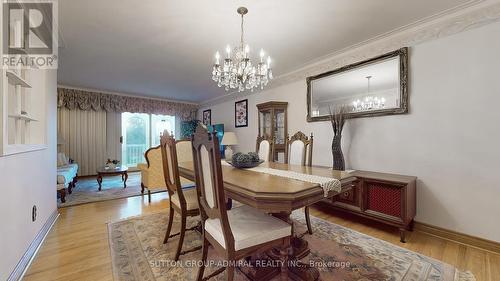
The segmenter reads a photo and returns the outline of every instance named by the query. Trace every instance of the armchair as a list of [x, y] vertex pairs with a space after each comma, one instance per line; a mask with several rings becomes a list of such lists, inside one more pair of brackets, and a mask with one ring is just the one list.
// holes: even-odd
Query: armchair
[[63, 203], [65, 202], [66, 188], [69, 194], [71, 194], [74, 187], [77, 181], [78, 169], [78, 164], [74, 162], [63, 153], [57, 153], [57, 192]]
[[[151, 202], [151, 191], [167, 191], [163, 170], [163, 165], [160, 145], [149, 149], [145, 153], [146, 163], [141, 163], [137, 165], [141, 172], [141, 192], [142, 194], [146, 189], [148, 193], [148, 202]], [[191, 142], [188, 140], [181, 140], [176, 142], [178, 162], [192, 161], [192, 157]], [[195, 186], [193, 182], [181, 177], [180, 180], [183, 188]]]

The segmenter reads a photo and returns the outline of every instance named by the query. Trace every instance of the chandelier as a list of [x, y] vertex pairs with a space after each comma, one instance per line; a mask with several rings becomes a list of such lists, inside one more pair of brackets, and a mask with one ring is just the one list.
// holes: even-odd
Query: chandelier
[[369, 76], [365, 77], [367, 80], [367, 96], [365, 96], [364, 100], [360, 100], [358, 99], [354, 101], [353, 101], [352, 105], [353, 107], [353, 111], [363, 111], [377, 109], [384, 109], [385, 107], [385, 103], [386, 101], [384, 97], [380, 98], [379, 97], [370, 95], [371, 94], [370, 83], [372, 76]]
[[264, 63], [265, 52], [261, 49], [260, 52], [260, 61], [255, 65], [253, 65], [249, 57], [250, 49], [249, 45], [245, 44], [244, 39], [244, 15], [248, 13], [248, 9], [244, 7], [241, 7], [236, 10], [241, 16], [241, 31], [240, 44], [232, 50], [229, 44], [226, 48], [226, 55], [221, 64], [221, 57], [219, 52], [217, 51], [215, 55], [215, 64], [213, 65], [212, 78], [217, 84], [220, 87], [224, 87], [226, 91], [233, 89], [237, 89], [239, 93], [247, 89], [252, 91], [257, 87], [264, 88], [273, 77], [272, 70], [270, 66], [271, 62], [269, 55]]

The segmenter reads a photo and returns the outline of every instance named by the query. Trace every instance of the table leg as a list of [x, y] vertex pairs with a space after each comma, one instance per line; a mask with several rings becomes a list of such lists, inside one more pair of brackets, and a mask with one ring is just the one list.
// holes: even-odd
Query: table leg
[[124, 176], [124, 181], [123, 179], [124, 184], [124, 188], [128, 187], [126, 186], [126, 182], [128, 178], [128, 173], [127, 172], [123, 172], [125, 173], [122, 175], [122, 179]]
[[[280, 213], [278, 214], [273, 214], [273, 216], [277, 217], [291, 224], [293, 236], [292, 235], [291, 246], [288, 250], [289, 257], [288, 262], [288, 276], [290, 280], [301, 281], [314, 281], [319, 280], [319, 272], [316, 268], [311, 267], [307, 264], [298, 261], [310, 253], [308, 242], [300, 237], [295, 233], [292, 221], [290, 217], [290, 213]], [[279, 274], [280, 272], [279, 268], [269, 267], [245, 267], [240, 269], [243, 274], [251, 280], [256, 280], [263, 281], [270, 280]], [[264, 255], [259, 255], [249, 258], [250, 264], [255, 264], [254, 260], [265, 260], [280, 261], [280, 249], [274, 249]]]
[[100, 174], [97, 175], [97, 180], [99, 187], [98, 186], [98, 191], [101, 191], [102, 185], [102, 175]]

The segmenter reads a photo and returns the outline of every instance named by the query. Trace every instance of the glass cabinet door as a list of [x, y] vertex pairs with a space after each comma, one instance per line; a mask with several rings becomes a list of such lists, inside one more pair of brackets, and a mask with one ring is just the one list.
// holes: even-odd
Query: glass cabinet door
[[272, 134], [272, 118], [271, 111], [262, 111], [258, 114], [260, 114], [260, 135], [263, 136], [271, 136]]
[[275, 122], [274, 127], [274, 131], [275, 129], [274, 135], [276, 140], [276, 144], [284, 144], [285, 142], [285, 111], [282, 109], [275, 109], [274, 112], [275, 116], [274, 121]]

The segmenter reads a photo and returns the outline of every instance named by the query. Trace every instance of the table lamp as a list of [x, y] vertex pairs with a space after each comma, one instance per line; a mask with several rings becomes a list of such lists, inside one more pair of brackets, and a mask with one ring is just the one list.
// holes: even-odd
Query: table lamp
[[228, 159], [232, 159], [233, 151], [230, 146], [233, 145], [237, 145], [238, 143], [237, 137], [235, 133], [233, 132], [225, 132], [223, 136], [221, 144], [226, 146], [225, 149], [225, 158]]

